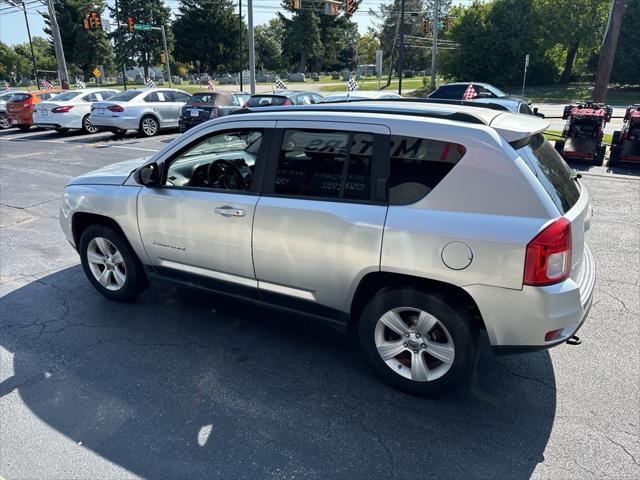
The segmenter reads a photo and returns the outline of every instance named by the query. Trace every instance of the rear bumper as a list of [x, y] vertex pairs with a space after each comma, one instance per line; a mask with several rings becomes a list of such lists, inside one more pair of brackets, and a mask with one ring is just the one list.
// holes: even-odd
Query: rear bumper
[[97, 115], [91, 114], [90, 119], [91, 123], [98, 128], [109, 129], [137, 130], [139, 127], [140, 119], [137, 117], [104, 115]]
[[[586, 320], [592, 301], [596, 274], [593, 256], [587, 245], [585, 245], [582, 269], [577, 279], [569, 279], [561, 283], [544, 287], [523, 286], [523, 290], [512, 290], [481, 285], [475, 285], [464, 288], [476, 302], [483, 318], [492, 347], [497, 353], [511, 353], [549, 348], [565, 342], [573, 336]], [[561, 330], [551, 341], [545, 341], [545, 336], [548, 332]]]
[[194, 119], [192, 120], [181, 117], [179, 120], [179, 128], [181, 132], [183, 132], [202, 123], [203, 123], [209, 119], [203, 119], [201, 120], [194, 117]]
[[28, 111], [30, 112], [21, 113], [11, 112], [7, 112], [7, 116], [12, 126], [23, 125], [33, 125], [32, 112]]
[[67, 116], [63, 114], [53, 114], [49, 116], [44, 116], [34, 115], [33, 119], [34, 125], [45, 129], [60, 128], [78, 129], [82, 128], [81, 122], [81, 118]]

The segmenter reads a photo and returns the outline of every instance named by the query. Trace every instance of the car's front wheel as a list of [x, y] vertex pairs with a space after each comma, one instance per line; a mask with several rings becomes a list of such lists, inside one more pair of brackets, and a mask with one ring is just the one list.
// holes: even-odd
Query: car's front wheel
[[0, 129], [6, 129], [10, 128], [11, 125], [7, 115], [6, 113], [0, 113]]
[[158, 120], [154, 117], [150, 115], [146, 115], [148, 116], [143, 117], [140, 122], [140, 126], [139, 130], [140, 134], [146, 137], [150, 137], [154, 136], [159, 132], [160, 126]]
[[131, 300], [144, 291], [148, 285], [148, 281], [141, 263], [125, 239], [111, 228], [101, 225], [94, 225], [89, 227], [83, 232], [79, 244], [79, 248], [83, 270], [95, 289], [110, 300], [125, 301]]
[[96, 133], [99, 131], [97, 127], [93, 125], [91, 121], [90, 120], [90, 115], [88, 114], [83, 117], [82, 122], [82, 129], [83, 133], [90, 134]]
[[362, 350], [369, 363], [383, 380], [395, 387], [409, 393], [424, 396], [435, 396], [444, 394], [466, 383], [474, 371], [478, 356], [478, 333], [466, 309], [453, 307], [446, 297], [409, 288], [404, 289], [386, 289], [377, 294], [364, 309], [359, 324], [359, 339]]

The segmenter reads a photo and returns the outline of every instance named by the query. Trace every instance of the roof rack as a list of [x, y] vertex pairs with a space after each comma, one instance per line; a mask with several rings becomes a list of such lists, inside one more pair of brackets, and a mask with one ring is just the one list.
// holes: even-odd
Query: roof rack
[[[285, 112], [299, 111], [308, 112], [344, 112], [363, 113], [386, 114], [394, 114], [410, 116], [436, 118], [467, 123], [486, 125], [487, 124], [484, 120], [470, 113], [462, 112], [446, 112], [430, 110], [408, 110], [397, 106], [369, 105], [357, 105], [358, 101], [353, 101], [342, 103], [338, 102], [323, 104], [282, 106], [247, 108], [236, 110], [230, 114], [234, 115], [252, 113], [262, 113]], [[386, 102], [393, 103], [393, 101], [406, 101], [416, 103], [430, 103], [428, 102], [422, 102], [421, 99], [402, 99], [376, 99], [375, 102]]]

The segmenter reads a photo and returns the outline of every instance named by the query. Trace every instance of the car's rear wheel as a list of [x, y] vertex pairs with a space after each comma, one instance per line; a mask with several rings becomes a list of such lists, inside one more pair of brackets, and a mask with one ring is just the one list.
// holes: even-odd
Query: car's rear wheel
[[90, 115], [88, 114], [83, 117], [82, 122], [82, 129], [83, 133], [88, 134], [98, 133], [98, 128], [94, 126], [90, 120]]
[[7, 115], [6, 113], [0, 113], [0, 129], [6, 129], [10, 128], [11, 125]]
[[473, 373], [478, 357], [478, 332], [466, 310], [454, 307], [445, 297], [412, 289], [387, 289], [377, 294], [364, 309], [359, 324], [359, 339], [362, 350], [369, 363], [383, 380], [393, 386], [409, 393], [424, 396], [435, 396], [444, 394], [464, 384]]
[[142, 118], [140, 122], [140, 126], [139, 130], [140, 134], [146, 137], [151, 137], [156, 135], [159, 131], [160, 126], [158, 121], [154, 116], [148, 115]]
[[111, 228], [101, 225], [94, 225], [89, 227], [83, 232], [79, 244], [79, 248], [82, 265], [86, 275], [96, 290], [111, 300], [118, 301], [130, 301], [144, 291], [148, 285], [148, 281], [141, 263], [125, 239]]
[[125, 136], [126, 132], [126, 130], [124, 129], [119, 129], [115, 128], [110, 130], [117, 138], [121, 138]]
[[65, 133], [69, 131], [69, 128], [55, 128], [55, 131], [59, 133]]

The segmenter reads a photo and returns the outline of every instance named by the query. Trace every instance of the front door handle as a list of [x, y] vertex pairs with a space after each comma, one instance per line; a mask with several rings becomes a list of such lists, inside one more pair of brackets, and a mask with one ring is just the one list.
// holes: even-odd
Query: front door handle
[[241, 217], [245, 216], [245, 209], [236, 208], [231, 206], [223, 206], [214, 209], [214, 212], [223, 216], [228, 217], [236, 216], [237, 217]]

